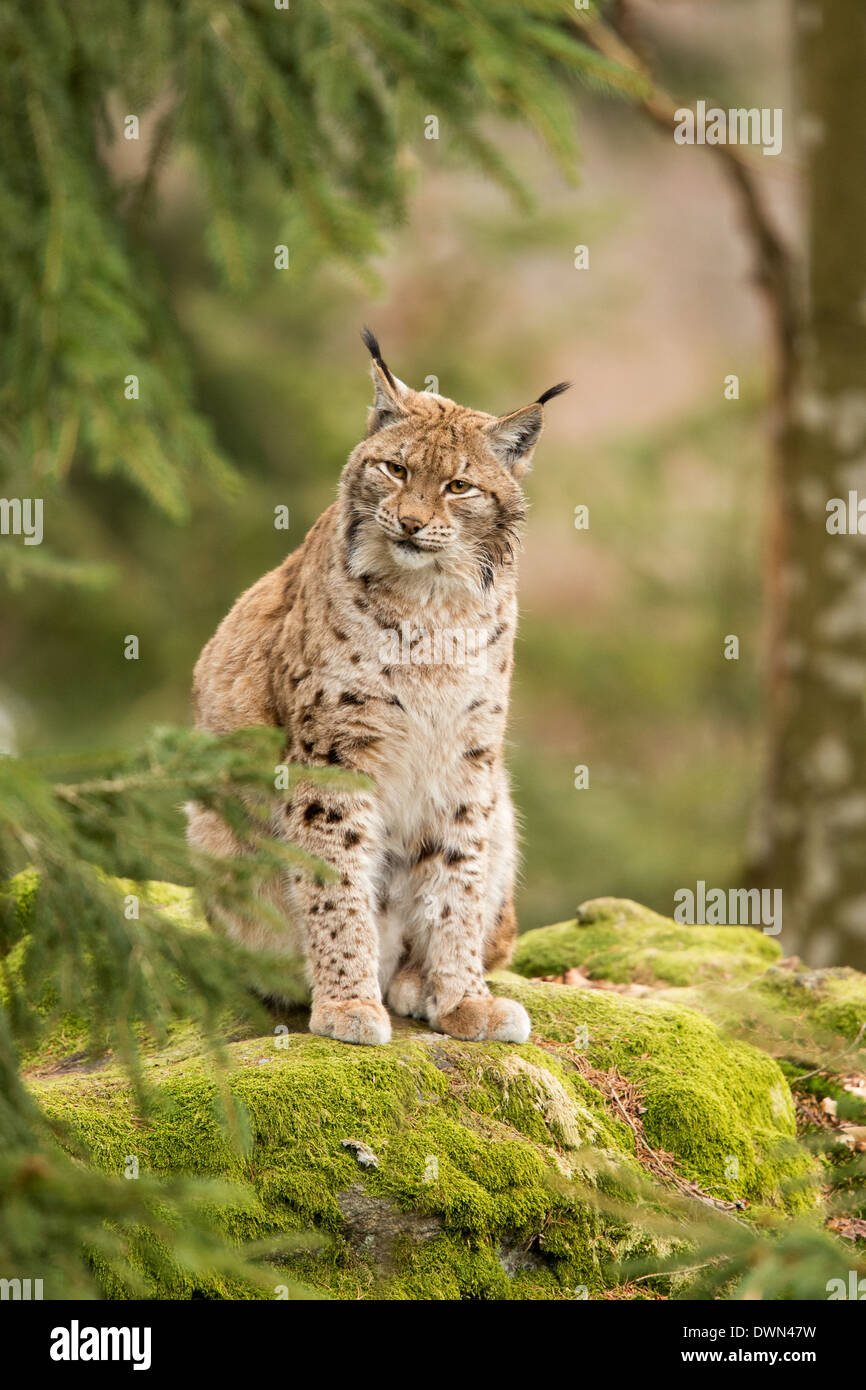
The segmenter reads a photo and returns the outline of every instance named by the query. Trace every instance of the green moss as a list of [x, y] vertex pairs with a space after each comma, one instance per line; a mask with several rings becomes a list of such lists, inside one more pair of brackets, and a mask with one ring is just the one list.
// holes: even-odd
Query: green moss
[[535, 1031], [552, 1040], [575, 1043], [596, 1068], [615, 1068], [644, 1091], [644, 1129], [651, 1145], [674, 1155], [682, 1172], [714, 1196], [799, 1208], [814, 1205], [815, 1194], [800, 1188], [788, 1191], [785, 1185], [806, 1178], [811, 1167], [799, 1149], [792, 1146], [795, 1130], [794, 1108], [786, 1082], [776, 1062], [750, 1045], [724, 1038], [714, 1022], [680, 1005], [650, 997], [635, 999], [613, 993], [525, 981], [503, 972], [494, 979], [495, 990], [519, 999], [529, 1010]]
[[[231, 1044], [230, 1089], [245, 1118], [244, 1143], [231, 1142], [215, 1083], [199, 1054], [167, 1052], [148, 1059], [148, 1077], [159, 1104], [150, 1124], [143, 1125], [121, 1072], [111, 1063], [98, 1072], [43, 1077], [30, 1083], [48, 1117], [101, 1168], [120, 1173], [133, 1155], [143, 1171], [166, 1176], [183, 1173], [231, 1179], [248, 1200], [220, 1213], [228, 1235], [239, 1241], [314, 1229], [330, 1239], [324, 1252], [296, 1254], [275, 1266], [274, 1282], [304, 1280], [313, 1290], [339, 1297], [489, 1297], [564, 1296], [579, 1285], [598, 1295], [628, 1233], [576, 1199], [568, 1179], [586, 1179], [588, 1149], [636, 1166], [633, 1131], [610, 1108], [609, 1099], [548, 1046], [471, 1045], [404, 1027], [387, 1048], [356, 1049], [304, 1034], [257, 1037]], [[783, 1190], [785, 1181], [810, 1170], [800, 1151], [778, 1151], [793, 1134], [793, 1113], [786, 1085], [774, 1063], [748, 1047], [724, 1042], [710, 1021], [676, 1006], [537, 985], [504, 975], [493, 983], [524, 999], [541, 1038], [569, 1043], [583, 1024], [588, 1030], [587, 1054], [595, 1067], [613, 1067], [644, 1089], [648, 1142], [673, 1154], [682, 1173], [717, 1195], [794, 1206], [803, 1203]], [[346, 1237], [345, 1195], [358, 1189], [376, 1210], [394, 1213], [398, 1234], [368, 1259], [362, 1239]], [[156, 1289], [164, 1296], [236, 1297], [224, 1286], [189, 1288], [181, 1279], [163, 1277]], [[363, 1170], [342, 1140], [359, 1139], [376, 1153], [379, 1167]], [[532, 1251], [533, 1268], [520, 1267], [524, 1251]], [[418, 1221], [427, 1222], [422, 1239], [415, 1236]]]
[[[43, 1078], [30, 1084], [49, 1118], [62, 1126], [69, 1144], [82, 1147], [101, 1168], [119, 1173], [134, 1155], [142, 1171], [163, 1175], [187, 1173], [232, 1179], [251, 1199], [243, 1208], [223, 1213], [226, 1229], [237, 1240], [312, 1228], [336, 1239], [328, 1258], [304, 1256], [282, 1268], [323, 1290], [374, 1289], [379, 1297], [419, 1297], [432, 1280], [439, 1297], [509, 1297], [510, 1282], [497, 1252], [501, 1241], [534, 1241], [556, 1212], [570, 1239], [549, 1252], [544, 1276], [602, 1287], [601, 1261], [609, 1255], [598, 1216], [559, 1193], [548, 1177], [570, 1171], [564, 1156], [594, 1137], [616, 1148], [617, 1136], [597, 1095], [586, 1105], [586, 1084], [548, 1073], [531, 1046], [523, 1056], [503, 1045], [480, 1049], [436, 1037], [434, 1046], [407, 1031], [386, 1049], [355, 1049], [306, 1035], [233, 1043], [230, 1089], [245, 1113], [248, 1138], [244, 1152], [233, 1148], [222, 1120], [215, 1082], [205, 1074], [199, 1059], [153, 1061], [150, 1078], [160, 1105], [150, 1125], [142, 1128], [123, 1078], [112, 1066], [97, 1074]], [[359, 1183], [370, 1199], [407, 1218], [407, 1234], [390, 1249], [383, 1272], [345, 1243], [342, 1198]], [[363, 1171], [342, 1140], [359, 1138], [376, 1153], [380, 1166]], [[419, 1216], [434, 1222], [435, 1240], [413, 1241], [411, 1229]]]
[[[82, 1060], [86, 1051], [93, 1057], [100, 1057], [104, 1040], [93, 1037], [89, 1019], [68, 1010], [58, 1014], [56, 992], [47, 984], [37, 1004], [37, 1010], [48, 1022], [37, 1044], [22, 1051], [21, 1062], [24, 1073], [33, 1074], [56, 1068], [64, 1059], [75, 1058]], [[185, 930], [205, 933], [209, 929], [193, 889], [161, 881], [140, 882], [118, 878], [111, 880], [121, 896], [136, 895], [142, 906], [152, 908]], [[7, 1003], [9, 989], [18, 983], [29, 941], [29, 928], [39, 883], [38, 873], [27, 870], [0, 886], [0, 896], [14, 901], [15, 919], [20, 929], [15, 943], [3, 960], [3, 971], [0, 975], [0, 1001]], [[138, 1044], [146, 1056], [159, 1050], [163, 1057], [172, 1056], [176, 1059], [198, 1053], [202, 1041], [192, 1025], [182, 1022], [167, 1024], [165, 1037], [156, 1042], [145, 1030], [135, 1027]], [[222, 1032], [235, 1038], [251, 1031], [247, 1019], [227, 1014], [221, 1021]]]
[[[652, 1253], [652, 1241], [636, 1227], [609, 1217], [583, 1194], [593, 1185], [618, 1196], [617, 1179], [600, 1175], [597, 1158], [613, 1160], [624, 1174], [641, 1172], [633, 1130], [612, 1097], [619, 1077], [640, 1088], [646, 1141], [669, 1155], [678, 1172], [715, 1196], [792, 1211], [815, 1204], [811, 1160], [793, 1144], [794, 1112], [786, 1082], [775, 1062], [752, 1047], [727, 1039], [710, 1019], [668, 999], [533, 983], [515, 974], [500, 974], [491, 986], [525, 1002], [533, 1022], [533, 1041], [522, 1046], [462, 1043], [399, 1020], [387, 1048], [353, 1048], [301, 1032], [255, 1034], [251, 1019], [237, 1021], [228, 1050], [228, 1086], [241, 1129], [231, 1129], [219, 1085], [194, 1028], [179, 1024], [164, 1047], [147, 1050], [143, 1063], [154, 1112], [140, 1117], [124, 1074], [110, 1056], [88, 1071], [73, 1060], [58, 1065], [57, 1036], [34, 1060], [29, 1085], [66, 1145], [106, 1171], [122, 1174], [133, 1156], [141, 1171], [163, 1176], [190, 1174], [232, 1181], [240, 1197], [217, 1208], [230, 1240], [277, 1240], [270, 1262], [274, 1284], [339, 1299], [568, 1298], [599, 1295], [615, 1280], [618, 1260]], [[267, 1297], [269, 1293], [220, 1280], [191, 1283], [144, 1246], [135, 1257], [154, 1294], [160, 1297]], [[194, 931], [202, 925], [189, 890], [146, 884], [149, 900]], [[379, 1165], [363, 1169], [343, 1140], [359, 1140], [375, 1153]], [[576, 1051], [613, 1082], [578, 1070]], [[319, 1236], [314, 1248], [297, 1247], [298, 1234], [313, 1231]], [[660, 919], [648, 927], [662, 934], [672, 928]]]
[[574, 920], [527, 932], [518, 939], [512, 969], [525, 977], [555, 975], [578, 966], [591, 978], [621, 983], [667, 984], [684, 987], [705, 980], [741, 981], [759, 974], [782, 955], [774, 939], [749, 927], [682, 926], [630, 901], [603, 898], [583, 904]]
[[[840, 1070], [862, 1068], [864, 1049], [862, 1029], [866, 1023], [866, 976], [847, 968], [812, 970], [773, 965], [743, 987], [717, 983], [680, 990], [660, 989], [658, 997], [677, 1001], [704, 1012], [730, 1034], [748, 1040], [777, 1059], [791, 1061], [794, 1073], [816, 1066], [833, 1071], [834, 1060]], [[860, 1056], [851, 1046], [860, 1037]]]
[[33, 905], [39, 887], [39, 874], [30, 868], [21, 872], [0, 886], [0, 906], [12, 905], [12, 918], [15, 924], [15, 933], [20, 936], [25, 933], [32, 915]]
[[577, 966], [590, 979], [639, 988], [630, 992], [682, 1005], [705, 1014], [740, 1041], [749, 1041], [776, 1058], [798, 1060], [801, 1066], [823, 1064], [856, 1040], [866, 1020], [866, 976], [848, 968], [812, 970], [794, 963], [781, 964], [781, 949], [775, 940], [752, 928], [695, 926], [676, 923], [627, 900], [603, 898], [582, 905], [575, 920], [529, 932], [518, 940], [512, 969], [529, 979], [557, 975]]
[[802, 1025], [825, 1031], [847, 1041], [854, 1040], [866, 1024], [866, 976], [850, 968], [835, 968], [816, 971], [776, 969], [768, 972], [751, 987], [750, 996], [778, 1014], [797, 1018]]

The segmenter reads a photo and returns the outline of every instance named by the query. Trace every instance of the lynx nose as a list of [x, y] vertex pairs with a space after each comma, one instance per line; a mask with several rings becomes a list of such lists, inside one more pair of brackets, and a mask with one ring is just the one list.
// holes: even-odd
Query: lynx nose
[[402, 530], [408, 536], [413, 536], [426, 524], [418, 518], [409, 516], [404, 516], [399, 519]]

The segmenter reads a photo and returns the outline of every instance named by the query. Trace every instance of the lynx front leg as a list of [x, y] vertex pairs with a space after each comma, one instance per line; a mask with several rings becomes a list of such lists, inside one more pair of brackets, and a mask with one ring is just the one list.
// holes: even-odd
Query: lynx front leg
[[390, 1020], [382, 1003], [378, 977], [378, 944], [375, 924], [371, 872], [376, 820], [370, 797], [325, 791], [308, 783], [296, 787], [284, 819], [286, 836], [336, 867], [340, 880], [321, 885], [299, 875], [292, 883], [292, 898], [305, 943], [313, 994], [310, 1031], [349, 1043], [381, 1044], [390, 1041]]
[[459, 808], [448, 845], [424, 846], [416, 870], [419, 902], [423, 903], [422, 923], [419, 934], [425, 957], [426, 995], [424, 1011], [435, 1029], [465, 1039], [522, 1042], [528, 1038], [531, 1025], [525, 1009], [515, 1001], [492, 997], [484, 977], [484, 951], [483, 907], [487, 881], [486, 835], [481, 827], [467, 823], [465, 806]]

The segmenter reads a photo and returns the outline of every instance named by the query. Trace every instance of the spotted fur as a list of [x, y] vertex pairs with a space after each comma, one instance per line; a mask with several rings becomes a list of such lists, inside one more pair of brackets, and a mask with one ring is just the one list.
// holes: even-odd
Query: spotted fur
[[[391, 1035], [386, 1003], [398, 1014], [413, 1015], [456, 1037], [523, 1041], [531, 1025], [520, 1004], [490, 997], [484, 971], [509, 959], [516, 931], [513, 902], [516, 849], [514, 817], [503, 757], [516, 616], [516, 560], [525, 508], [520, 483], [542, 428], [544, 398], [503, 418], [468, 409], [438, 394], [413, 392], [389, 372], [373, 336], [367, 332], [375, 391], [366, 437], [351, 453], [341, 476], [337, 500], [316, 522], [299, 548], [239, 599], [200, 656], [193, 683], [196, 726], [219, 734], [257, 723], [284, 729], [287, 759], [311, 767], [338, 766], [369, 773], [376, 790], [335, 791], [302, 782], [272, 808], [272, 833], [298, 843], [336, 866], [340, 879], [323, 887], [296, 873], [271, 893], [286, 919], [285, 932], [231, 918], [227, 930], [247, 944], [301, 954], [313, 988], [310, 1030], [349, 1042], [382, 1043]], [[240, 845], [213, 812], [190, 806], [190, 842], [216, 853], [239, 853]], [[482, 642], [483, 660], [423, 660], [441, 634], [464, 632]]]

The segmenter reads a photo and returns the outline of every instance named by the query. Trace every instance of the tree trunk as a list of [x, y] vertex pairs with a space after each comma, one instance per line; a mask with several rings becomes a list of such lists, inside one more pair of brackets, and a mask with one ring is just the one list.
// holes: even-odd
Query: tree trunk
[[801, 0], [794, 7], [803, 142], [807, 173], [808, 247], [804, 320], [795, 345], [795, 380], [779, 441], [780, 577], [778, 668], [771, 683], [771, 746], [763, 882], [783, 890], [783, 945], [816, 965], [836, 962], [866, 967], [866, 534], [832, 534], [827, 504], [854, 492], [866, 509], [866, 97], [866, 8], [861, 0]]

